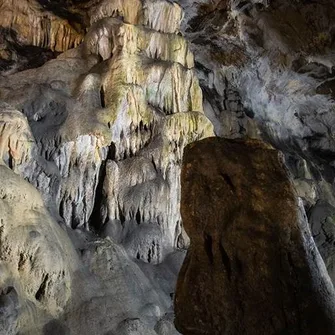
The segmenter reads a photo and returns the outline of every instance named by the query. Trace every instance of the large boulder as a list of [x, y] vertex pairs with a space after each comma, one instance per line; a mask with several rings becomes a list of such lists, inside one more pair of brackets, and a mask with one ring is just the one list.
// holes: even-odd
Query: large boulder
[[334, 289], [310, 232], [302, 207], [296, 195], [278, 151], [258, 140], [231, 140], [219, 138], [209, 138], [187, 146], [185, 150], [181, 181], [182, 185], [181, 212], [185, 229], [192, 241], [178, 279], [175, 301], [176, 327], [184, 335], [226, 334], [264, 335], [279, 334], [335, 334], [335, 300]]

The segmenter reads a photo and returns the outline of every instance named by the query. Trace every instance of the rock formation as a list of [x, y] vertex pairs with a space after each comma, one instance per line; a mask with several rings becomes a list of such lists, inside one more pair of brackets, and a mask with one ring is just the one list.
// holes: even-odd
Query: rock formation
[[[4, 69], [0, 83], [1, 109], [1, 151], [4, 206], [1, 214], [3, 259], [9, 278], [1, 289], [4, 295], [15, 295], [13, 302], [8, 301], [8, 320], [1, 323], [8, 334], [31, 334], [66, 332], [73, 334], [174, 334], [172, 302], [175, 281], [184, 253], [176, 248], [186, 248], [188, 241], [183, 231], [179, 212], [180, 186], [179, 178], [183, 147], [189, 143], [213, 134], [213, 126], [203, 113], [202, 94], [194, 69], [193, 56], [186, 41], [179, 33], [183, 10], [176, 3], [149, 1], [100, 2], [91, 6], [89, 12], [89, 27], [85, 37], [68, 12], [66, 19], [45, 8], [37, 1], [2, 1], [1, 7], [6, 16], [1, 21], [4, 31], [15, 30], [15, 34], [5, 35], [6, 46], [17, 41], [11, 37], [20, 36], [20, 43], [63, 53], [41, 66], [23, 71], [15, 64]], [[25, 312], [26, 300], [32, 310]]]
[[331, 0], [313, 1], [266, 0], [200, 0], [0, 0], [0, 129], [1, 189], [4, 195], [0, 218], [7, 227], [0, 239], [8, 281], [1, 282], [1, 305], [6, 306], [0, 324], [6, 334], [144, 334], [175, 335], [172, 304], [176, 277], [189, 242], [180, 214], [180, 173], [183, 149], [189, 143], [210, 136], [261, 138], [283, 151], [297, 190], [306, 210], [313, 235], [331, 277], [335, 279], [334, 252], [334, 190], [333, 99], [334, 7]]
[[[195, 2], [188, 0], [179, 0], [185, 12], [182, 30], [189, 41], [195, 56], [195, 64], [201, 87], [204, 93], [204, 108], [206, 114], [214, 124], [216, 135], [232, 138], [241, 137], [261, 138], [283, 152], [299, 195], [303, 201], [309, 220], [313, 220], [313, 237], [315, 237], [330, 274], [335, 282], [332, 247], [334, 242], [334, 234], [332, 224], [332, 209], [335, 205], [334, 198], [334, 87], [334, 25], [335, 9], [333, 0], [310, 1], [300, 0], [295, 1], [283, 0], [224, 0]], [[321, 206], [328, 209], [321, 216], [314, 213], [319, 212]]]
[[34, 327], [42, 327], [46, 317], [59, 317], [71, 296], [71, 280], [79, 265], [79, 260], [74, 248], [68, 236], [46, 210], [40, 194], [34, 187], [17, 174], [24, 165], [30, 159], [33, 140], [26, 118], [18, 111], [12, 109], [7, 105], [3, 105], [0, 114], [1, 138], [0, 165], [0, 176], [1, 180], [0, 193], [0, 233], [1, 285], [1, 313], [0, 334], [15, 334], [19, 328], [22, 332], [30, 330], [32, 320], [36, 323]]
[[335, 292], [323, 262], [313, 240], [303, 209], [299, 208], [296, 196], [278, 152], [262, 142], [255, 140], [231, 140], [215, 138], [209, 138], [190, 145], [185, 149], [181, 180], [182, 184], [181, 212], [186, 232], [190, 238], [190, 246], [178, 279], [175, 302], [176, 324], [179, 331], [184, 335], [225, 334], [268, 334], [333, 334], [335, 330]]
[[[37, 163], [41, 158], [35, 158], [34, 168], [27, 171], [27, 177], [44, 195], [50, 208], [55, 208], [70, 228], [84, 227], [88, 230], [90, 224], [125, 245], [130, 254], [146, 261], [158, 262], [179, 243], [182, 232], [179, 211], [179, 169], [183, 147], [190, 142], [213, 134], [211, 124], [203, 114], [202, 94], [193, 70], [193, 57], [184, 39], [177, 34], [181, 18], [181, 9], [178, 5], [162, 1], [159, 6], [154, 2], [132, 4], [121, 1], [116, 9], [102, 2], [91, 14], [92, 26], [80, 47], [65, 53], [40, 68], [12, 75], [1, 84], [2, 99], [20, 109], [27, 117], [37, 142], [38, 154], [46, 159], [43, 164]], [[40, 180], [36, 172], [46, 175]], [[148, 26], [135, 26], [138, 22]]]

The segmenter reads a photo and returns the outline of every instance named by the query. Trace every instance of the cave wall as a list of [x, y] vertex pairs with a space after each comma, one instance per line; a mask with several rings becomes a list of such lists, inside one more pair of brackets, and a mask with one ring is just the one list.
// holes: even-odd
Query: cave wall
[[247, 335], [306, 334], [333, 334], [335, 330], [335, 291], [322, 259], [313, 240], [301, 200], [298, 200], [281, 153], [276, 150], [270, 145], [256, 139], [229, 139], [217, 137], [211, 137], [188, 145], [184, 152], [182, 172], [181, 212], [185, 229], [190, 238], [190, 245], [178, 278], [175, 297], [175, 323], [179, 331], [185, 335], [228, 335], [243, 334]]
[[[5, 333], [44, 334], [51, 332], [78, 334], [177, 334], [173, 324], [173, 287], [189, 240], [183, 230], [179, 209], [180, 195], [180, 169], [184, 145], [214, 134], [212, 124], [204, 114], [201, 89], [194, 68], [194, 57], [179, 29], [183, 15], [182, 9], [177, 3], [149, 1], [101, 1], [82, 8], [63, 2], [64, 7], [55, 7], [36, 1], [1, 1], [3, 59], [0, 83], [2, 178], [9, 181], [1, 186], [4, 201], [1, 219], [3, 251], [0, 258], [8, 272], [9, 281], [4, 281], [2, 291], [3, 300], [7, 301], [6, 318], [1, 323]], [[56, 243], [51, 247], [47, 242], [39, 245], [42, 236]], [[25, 223], [24, 233], [20, 233], [22, 219]], [[52, 237], [52, 230], [61, 235], [65, 237]], [[44, 58], [37, 63], [37, 52]], [[32, 235], [41, 236], [30, 241]]]
[[[334, 25], [335, 8], [331, 0], [317, 1], [222, 1], [84, 0], [45, 1], [41, 0], [0, 0], [0, 146], [2, 177], [13, 182], [3, 183], [2, 227], [21, 227], [23, 215], [26, 227], [23, 234], [7, 232], [2, 236], [9, 256], [0, 256], [9, 278], [15, 278], [15, 282], [3, 281], [1, 290], [7, 313], [1, 324], [8, 334], [19, 331], [29, 334], [60, 332], [74, 334], [175, 334], [172, 303], [176, 278], [189, 241], [180, 216], [180, 173], [183, 149], [187, 144], [213, 135], [231, 138], [255, 138], [264, 140], [283, 152], [298, 196], [302, 199], [313, 235], [331, 277], [335, 280], [333, 255], [335, 206], [334, 183], [334, 105], [333, 97]], [[32, 236], [46, 236], [48, 230], [53, 231], [56, 251], [50, 255], [48, 238], [41, 250]], [[16, 242], [19, 234], [23, 244], [31, 244], [38, 249], [21, 249]], [[27, 286], [28, 276], [33, 276], [32, 284]]]
[[274, 0], [260, 1], [200, 1], [195, 4], [191, 1], [184, 0], [180, 2], [186, 13], [183, 25], [183, 31], [195, 55], [195, 64], [201, 87], [204, 93], [204, 106], [206, 115], [210, 118], [214, 125], [216, 135], [231, 138], [245, 137], [250, 138], [261, 138], [283, 152], [298, 194], [302, 198], [316, 242], [325, 261], [329, 272], [334, 280], [333, 249], [334, 233], [333, 218], [334, 209], [334, 97], [333, 93], [334, 67], [334, 20], [335, 10], [333, 1], [278, 1]]

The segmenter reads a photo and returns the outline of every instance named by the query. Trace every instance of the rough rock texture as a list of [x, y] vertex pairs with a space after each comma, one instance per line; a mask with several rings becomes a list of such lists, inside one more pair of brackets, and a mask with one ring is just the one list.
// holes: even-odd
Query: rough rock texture
[[26, 119], [23, 114], [4, 105], [0, 113], [1, 136], [0, 169], [0, 259], [1, 277], [0, 284], [1, 295], [0, 299], [1, 311], [0, 334], [15, 334], [18, 330], [29, 333], [38, 333], [38, 329], [51, 317], [59, 317], [71, 296], [72, 280], [75, 272], [79, 266], [79, 261], [74, 248], [68, 236], [46, 210], [40, 194], [34, 187], [15, 173], [24, 170], [25, 163], [29, 162], [32, 149], [33, 137]]
[[[212, 125], [203, 114], [202, 93], [193, 69], [193, 57], [184, 38], [176, 34], [182, 17], [182, 10], [177, 4], [161, 1], [159, 5], [155, 2], [138, 3], [128, 8], [129, 2], [120, 1], [111, 8], [104, 1], [91, 9], [92, 23], [82, 45], [76, 49], [70, 50], [39, 68], [25, 71], [9, 76], [0, 85], [0, 95], [3, 100], [21, 110], [27, 117], [38, 145], [38, 153], [45, 161], [36, 158], [32, 168], [27, 170], [25, 176], [42, 192], [50, 210], [59, 214], [68, 226], [74, 228], [91, 227], [123, 244], [131, 255], [148, 262], [159, 263], [176, 245], [185, 246], [179, 211], [179, 179], [182, 150], [187, 143], [213, 134]], [[143, 26], [134, 25], [140, 22]]]
[[[174, 335], [172, 300], [177, 273], [189, 241], [180, 216], [180, 172], [183, 148], [189, 143], [214, 134], [221, 136], [262, 138], [285, 152], [285, 159], [294, 179], [294, 184], [307, 212], [313, 235], [333, 279], [335, 275], [334, 258], [334, 188], [333, 101], [334, 7], [332, 1], [272, 0], [264, 1], [210, 0], [0, 0], [0, 153], [3, 166], [7, 166], [3, 177], [14, 183], [18, 194], [15, 199], [21, 199], [20, 189], [27, 190], [27, 199], [37, 203], [45, 224], [41, 234], [49, 227], [56, 249], [71, 255], [76, 249], [77, 261], [56, 257], [54, 273], [49, 266], [49, 242], [44, 245], [40, 272], [15, 273], [17, 285], [4, 286], [4, 304], [18, 306], [15, 301], [28, 301], [35, 312], [30, 314], [19, 308], [17, 321], [2, 322], [8, 334], [125, 334], [141, 333], [146, 334]], [[1, 213], [13, 228], [22, 221], [17, 201], [11, 201]], [[24, 293], [18, 286], [40, 287], [46, 273], [51, 281], [43, 290], [48, 294], [40, 301], [33, 296], [37, 292]], [[58, 299], [53, 281], [61, 267], [67, 283], [63, 303]], [[14, 269], [23, 249], [8, 237], [8, 248]], [[13, 320], [14, 312], [6, 312], [4, 319]], [[32, 283], [25, 284], [29, 277], [33, 278]], [[61, 229], [52, 228], [56, 222]]]
[[1, 27], [14, 30], [25, 44], [32, 45], [52, 50], [53, 51], [65, 51], [80, 44], [83, 35], [76, 30], [81, 27], [72, 26], [69, 21], [53, 14], [53, 13], [44, 11], [42, 6], [38, 1], [24, 0], [19, 1], [13, 0], [3, 0], [0, 5], [0, 9], [2, 14], [0, 23]]
[[[183, 148], [189, 143], [213, 134], [213, 126], [204, 114], [202, 94], [194, 69], [193, 55], [179, 30], [184, 11], [178, 4], [166, 1], [91, 1], [78, 4], [74, 1], [61, 1], [58, 7], [50, 1], [0, 1], [3, 51], [0, 84], [0, 157], [3, 162], [2, 185], [6, 203], [2, 210], [4, 230], [2, 252], [10, 267], [8, 277], [17, 280], [2, 289], [10, 307], [0, 323], [8, 334], [111, 334], [174, 335], [172, 299], [176, 279], [188, 241], [183, 229], [179, 211], [180, 193], [180, 170]], [[17, 306], [28, 299], [32, 307], [31, 313]], [[36, 236], [47, 236], [44, 243], [39, 237], [29, 241], [30, 230], [36, 230]], [[36, 52], [41, 53], [43, 59], [37, 62]], [[44, 226], [33, 228], [44, 220]], [[24, 234], [19, 227], [26, 226]], [[42, 215], [33, 214], [35, 210]]]
[[294, 179], [298, 194], [302, 199], [310, 222], [319, 227], [312, 231], [334, 282], [333, 269], [333, 253], [334, 235], [331, 222], [333, 216], [316, 216], [312, 214], [319, 211], [319, 202], [331, 210], [334, 205], [334, 147], [334, 58], [335, 47], [334, 30], [335, 9], [333, 0], [310, 1], [300, 0], [251, 0], [247, 1], [233, 0], [197, 1], [179, 0], [185, 12], [182, 30], [188, 40], [195, 56], [195, 64], [201, 87], [204, 93], [204, 110], [215, 126], [216, 135], [232, 138], [241, 137], [261, 138], [284, 152], [286, 162]]
[[182, 186], [181, 211], [185, 229], [190, 238], [190, 246], [178, 279], [175, 301], [176, 324], [179, 331], [184, 335], [211, 334], [335, 334], [335, 292], [321, 257], [315, 245], [303, 210], [299, 205], [282, 160], [277, 151], [262, 142], [255, 140], [231, 140], [215, 138], [209, 138], [188, 146], [185, 150], [181, 180]]

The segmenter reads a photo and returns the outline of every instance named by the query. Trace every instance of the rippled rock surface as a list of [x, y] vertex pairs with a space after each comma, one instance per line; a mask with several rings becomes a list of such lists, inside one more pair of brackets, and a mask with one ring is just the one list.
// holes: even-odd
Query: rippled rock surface
[[[74, 2], [62, 2], [58, 8], [48, 1], [1, 1], [0, 6], [3, 15], [0, 24], [3, 30], [2, 74], [0, 82], [0, 139], [1, 171], [3, 204], [1, 212], [1, 257], [6, 274], [2, 283], [4, 314], [0, 324], [7, 334], [66, 334], [177, 334], [173, 324], [172, 298], [176, 279], [188, 242], [180, 217], [180, 171], [183, 148], [189, 143], [213, 134], [213, 126], [203, 112], [202, 93], [194, 69], [194, 59], [187, 42], [179, 31], [184, 11], [178, 4], [166, 1], [97, 1], [76, 6]], [[34, 64], [38, 50], [45, 60]]]

